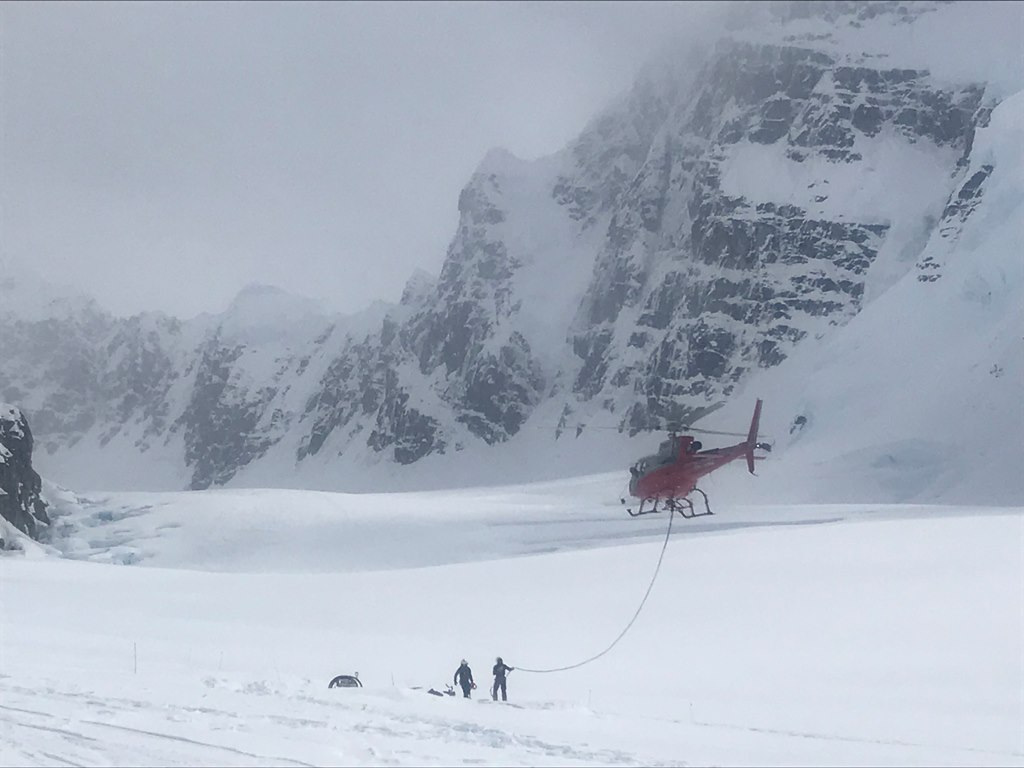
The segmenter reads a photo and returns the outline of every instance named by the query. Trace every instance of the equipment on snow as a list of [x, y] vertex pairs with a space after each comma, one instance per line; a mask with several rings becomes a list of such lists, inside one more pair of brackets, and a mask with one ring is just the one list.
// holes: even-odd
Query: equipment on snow
[[329, 684], [329, 688], [359, 688], [363, 687], [358, 675], [358, 671], [353, 675], [339, 675], [333, 678]]
[[450, 685], [446, 684], [445, 689], [443, 693], [431, 687], [426, 693], [436, 696], [450, 696], [454, 697], [456, 695], [454, 688]]

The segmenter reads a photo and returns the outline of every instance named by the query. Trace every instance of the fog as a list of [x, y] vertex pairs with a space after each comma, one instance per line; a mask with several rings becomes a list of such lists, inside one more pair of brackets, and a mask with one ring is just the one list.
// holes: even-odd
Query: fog
[[488, 149], [497, 145], [527, 159], [562, 149], [602, 107], [627, 88], [645, 59], [668, 45], [685, 46], [719, 22], [721, 5], [698, 3], [63, 3], [0, 4], [0, 160], [3, 268], [26, 264], [43, 277], [89, 293], [117, 314], [159, 309], [182, 317], [221, 309], [249, 282], [267, 283], [320, 300], [331, 310], [351, 312], [376, 299], [395, 300], [415, 266], [437, 272], [456, 226], [458, 193]]

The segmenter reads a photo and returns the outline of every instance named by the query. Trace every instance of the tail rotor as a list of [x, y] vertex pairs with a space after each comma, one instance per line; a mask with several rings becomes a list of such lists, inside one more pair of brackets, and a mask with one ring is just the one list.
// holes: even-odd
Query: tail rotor
[[763, 401], [761, 399], [757, 399], [750, 427], [745, 445], [748, 469], [751, 474], [754, 474], [754, 450], [761, 446], [757, 441], [760, 415]]

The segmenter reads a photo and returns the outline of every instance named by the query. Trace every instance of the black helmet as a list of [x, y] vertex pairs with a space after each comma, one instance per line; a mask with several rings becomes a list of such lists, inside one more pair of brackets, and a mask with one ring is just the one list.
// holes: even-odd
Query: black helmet
[[496, 662], [500, 664], [504, 662], [500, 656], [496, 658]]

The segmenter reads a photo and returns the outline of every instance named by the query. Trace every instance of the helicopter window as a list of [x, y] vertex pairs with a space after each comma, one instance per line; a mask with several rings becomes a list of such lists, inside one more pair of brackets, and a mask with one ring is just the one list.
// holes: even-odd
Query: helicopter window
[[673, 462], [677, 456], [678, 448], [675, 440], [669, 439], [661, 443], [655, 459], [658, 464], [667, 464]]

